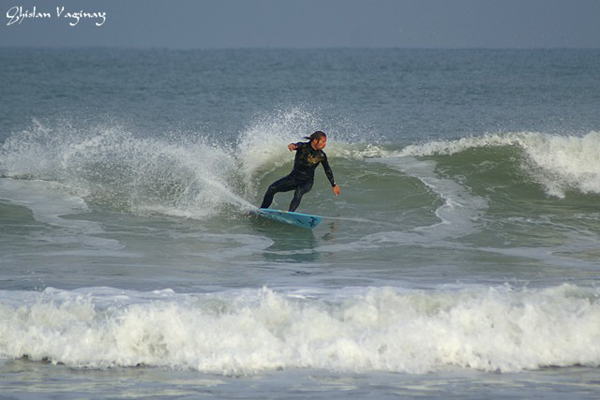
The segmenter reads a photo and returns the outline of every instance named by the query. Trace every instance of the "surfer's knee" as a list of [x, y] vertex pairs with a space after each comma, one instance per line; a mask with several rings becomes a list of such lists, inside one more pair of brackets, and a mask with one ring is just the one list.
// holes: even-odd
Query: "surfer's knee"
[[270, 195], [274, 195], [278, 190], [278, 185], [276, 183], [272, 183], [267, 189], [266, 193]]

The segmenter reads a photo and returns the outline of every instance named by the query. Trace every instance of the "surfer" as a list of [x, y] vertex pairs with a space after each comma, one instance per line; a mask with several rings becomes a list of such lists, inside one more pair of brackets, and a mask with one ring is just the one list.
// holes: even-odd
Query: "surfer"
[[340, 195], [340, 188], [335, 182], [333, 173], [328, 163], [326, 154], [323, 151], [327, 142], [327, 137], [325, 133], [321, 131], [317, 131], [305, 138], [310, 142], [304, 142], [292, 143], [288, 145], [288, 149], [296, 152], [293, 169], [290, 174], [278, 180], [269, 186], [264, 196], [262, 204], [260, 208], [268, 208], [271, 204], [276, 193], [295, 190], [294, 196], [289, 207], [289, 211], [293, 212], [297, 209], [304, 194], [310, 191], [313, 185], [314, 179], [314, 171], [319, 164], [323, 165], [325, 173], [332, 186], [332, 189], [335, 195]]

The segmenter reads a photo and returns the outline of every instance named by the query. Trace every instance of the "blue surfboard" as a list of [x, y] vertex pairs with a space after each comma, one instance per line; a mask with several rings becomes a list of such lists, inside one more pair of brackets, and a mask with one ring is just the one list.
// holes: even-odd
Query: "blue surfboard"
[[296, 226], [308, 229], [311, 229], [315, 227], [322, 221], [322, 217], [314, 215], [293, 212], [269, 209], [256, 209], [251, 212], [251, 214], [255, 215], [279, 222]]

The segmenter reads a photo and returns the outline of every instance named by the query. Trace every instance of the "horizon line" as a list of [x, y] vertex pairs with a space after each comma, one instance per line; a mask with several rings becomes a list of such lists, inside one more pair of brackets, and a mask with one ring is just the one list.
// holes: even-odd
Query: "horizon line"
[[490, 46], [438, 47], [430, 46], [409, 46], [405, 47], [399, 46], [316, 46], [312, 47], [296, 46], [227, 46], [187, 47], [165, 46], [121, 46], [99, 45], [55, 45], [47, 46], [25, 45], [0, 45], [0, 49], [64, 50], [85, 50], [92, 49], [115, 50], [148, 50], [181, 51], [237, 50], [431, 50], [438, 51], [442, 50], [446, 51], [451, 50], [557, 50], [600, 50], [600, 47], [549, 46], [501, 47]]

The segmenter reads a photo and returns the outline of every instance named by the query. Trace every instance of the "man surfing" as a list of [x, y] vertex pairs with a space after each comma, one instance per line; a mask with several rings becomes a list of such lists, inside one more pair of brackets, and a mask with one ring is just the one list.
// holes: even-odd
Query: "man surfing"
[[289, 212], [294, 212], [298, 207], [304, 194], [310, 191], [313, 185], [314, 179], [314, 171], [319, 164], [323, 165], [325, 173], [332, 186], [332, 189], [335, 195], [340, 195], [340, 188], [335, 182], [333, 173], [328, 163], [326, 154], [323, 151], [327, 142], [327, 137], [325, 133], [321, 131], [317, 131], [305, 138], [310, 142], [304, 142], [292, 143], [288, 145], [288, 149], [296, 152], [293, 169], [290, 174], [278, 180], [269, 186], [265, 194], [260, 208], [268, 208], [271, 204], [276, 193], [295, 190], [294, 195], [289, 207]]

